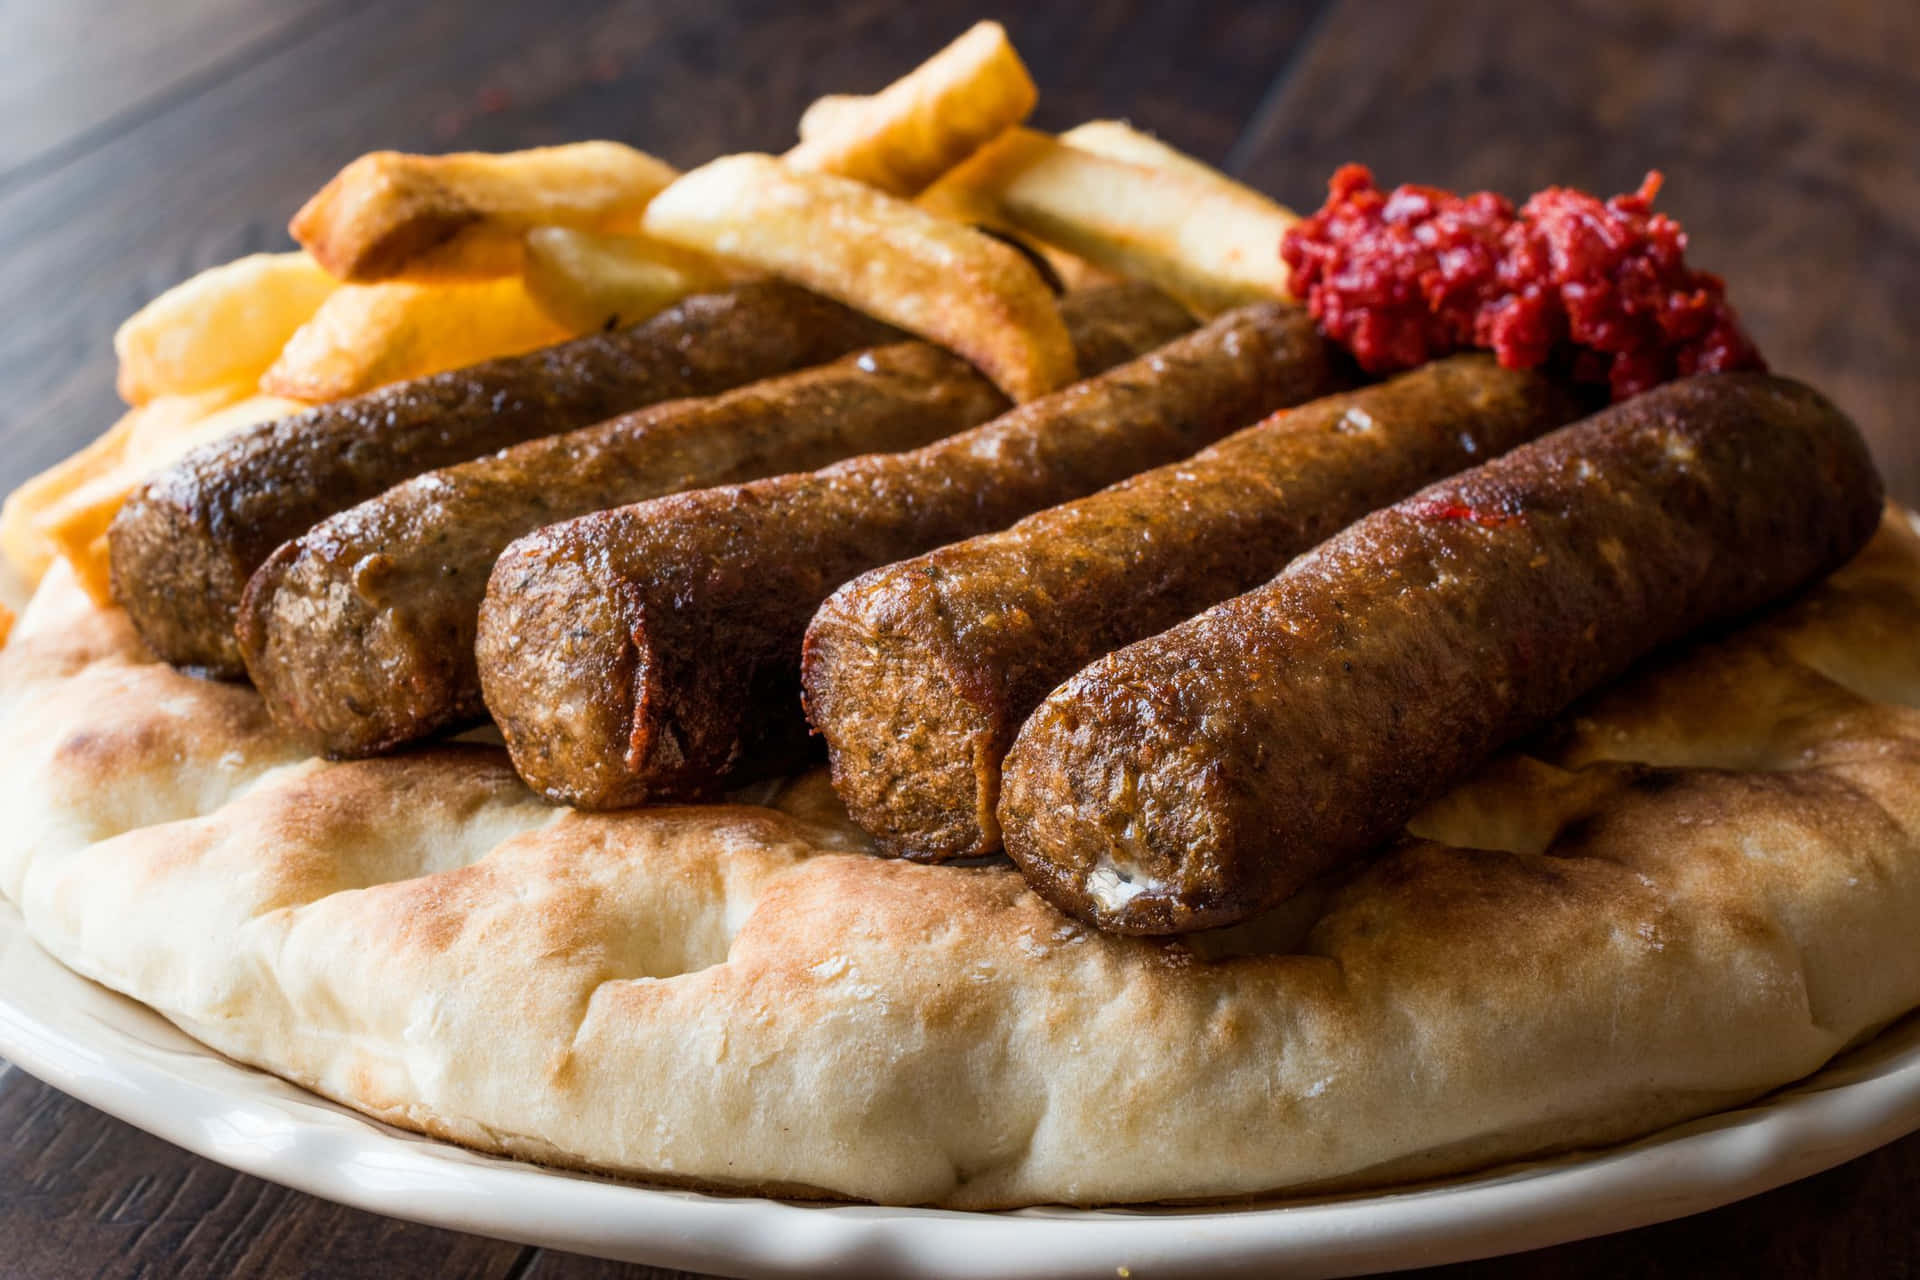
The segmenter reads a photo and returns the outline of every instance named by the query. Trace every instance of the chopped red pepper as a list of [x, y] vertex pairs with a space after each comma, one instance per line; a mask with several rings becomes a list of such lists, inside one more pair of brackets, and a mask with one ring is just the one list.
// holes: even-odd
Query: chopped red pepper
[[1435, 188], [1406, 185], [1384, 194], [1363, 166], [1347, 165], [1334, 174], [1325, 207], [1287, 232], [1281, 248], [1295, 287], [1328, 337], [1348, 347], [1370, 373], [1391, 373], [1470, 346], [1492, 349], [1506, 368], [1537, 367], [1565, 353], [1574, 378], [1607, 384], [1617, 400], [1687, 373], [1766, 368], [1761, 356], [1741, 328], [1719, 278], [1685, 263], [1686, 234], [1675, 220], [1651, 210], [1662, 177], [1651, 172], [1637, 192], [1606, 200], [1557, 186], [1538, 193], [1517, 212], [1505, 198], [1485, 192], [1463, 197]]

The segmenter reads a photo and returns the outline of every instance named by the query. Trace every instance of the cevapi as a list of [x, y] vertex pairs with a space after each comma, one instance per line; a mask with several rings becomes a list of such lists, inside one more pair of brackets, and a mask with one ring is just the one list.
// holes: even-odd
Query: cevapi
[[1247, 307], [1103, 375], [1019, 407], [990, 423], [914, 451], [853, 459], [823, 470], [668, 497], [550, 527], [513, 545], [495, 566], [476, 645], [487, 702], [524, 777], [548, 797], [593, 809], [710, 795], [730, 778], [790, 764], [807, 731], [798, 696], [801, 640], [814, 610], [834, 588], [864, 570], [990, 529], [1190, 453], [1283, 404], [1309, 399], [1334, 387], [1346, 370], [1300, 309], [1276, 303]]
[[1387, 841], [1420, 806], [1464, 778], [1500, 746], [1528, 733], [1656, 648], [1768, 604], [1837, 568], [1864, 545], [1880, 519], [1882, 486], [1855, 426], [1819, 394], [1786, 379], [1752, 373], [1692, 377], [1641, 395], [1365, 518], [1296, 561], [1271, 582], [1090, 665], [1051, 694], [1025, 725], [1007, 758], [999, 816], [1009, 854], [1044, 898], [1103, 929], [1140, 934], [1179, 933], [1236, 923], [1279, 903], [1316, 876]]
[[270, 422], [194, 450], [132, 495], [109, 531], [113, 591], [151, 650], [169, 662], [224, 677], [241, 676], [244, 664], [233, 627], [246, 581], [279, 545], [330, 516], [423, 472], [675, 397], [710, 394], [900, 338], [897, 331], [828, 299], [790, 285], [763, 281], [689, 299], [628, 330], [593, 335], [528, 353], [395, 384]]
[[829, 744], [837, 790], [854, 818], [891, 853], [932, 861], [992, 853], [1001, 845], [995, 816], [1002, 759], [1025, 718], [1056, 685], [1095, 658], [1162, 630], [1274, 576], [1291, 558], [1358, 518], [1430, 482], [1512, 448], [1576, 417], [1575, 401], [1556, 382], [1534, 372], [1501, 369], [1489, 355], [1464, 355], [1436, 362], [1389, 382], [1283, 411], [1185, 460], [1139, 475], [1084, 499], [1040, 512], [1009, 528], [874, 570], [840, 588], [821, 608], [806, 633], [803, 680], [809, 718]]
[[[672, 401], [416, 477], [339, 514], [280, 547], [252, 577], [238, 615], [239, 636], [249, 674], [281, 725], [308, 733], [332, 756], [366, 756], [481, 717], [485, 711], [473, 652], [478, 615], [493, 562], [514, 539], [559, 521], [684, 490], [815, 468], [852, 455], [914, 448], [992, 418], [1010, 406], [1005, 397], [967, 361], [930, 343], [896, 343], [710, 397]], [[1170, 325], [1189, 323], [1148, 286], [1118, 284], [1063, 298], [1061, 311], [1082, 367], [1096, 372], [1130, 357]]]

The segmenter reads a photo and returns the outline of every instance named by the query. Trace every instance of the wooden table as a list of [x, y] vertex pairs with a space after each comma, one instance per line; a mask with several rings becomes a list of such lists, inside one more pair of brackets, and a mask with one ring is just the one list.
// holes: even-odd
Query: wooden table
[[[1032, 6], [1008, 24], [1043, 89], [1038, 124], [1057, 128], [1094, 116], [1126, 116], [1301, 208], [1317, 205], [1326, 176], [1343, 160], [1369, 162], [1383, 181], [1418, 180], [1521, 194], [1556, 180], [1607, 192], [1634, 187], [1649, 166], [1668, 174], [1661, 204], [1691, 227], [1696, 259], [1726, 275], [1758, 341], [1780, 369], [1808, 377], [1853, 413], [1871, 438], [1894, 495], [1920, 504], [1920, 365], [1920, 8], [1909, 0], [1457, 1], [1443, 5], [1354, 0], [1168, 4], [1147, 0], [1085, 0]], [[61, 457], [114, 418], [112, 329], [144, 300], [195, 270], [251, 251], [285, 246], [285, 217], [345, 160], [367, 149], [501, 149], [602, 135], [630, 141], [687, 165], [728, 150], [783, 148], [802, 107], [818, 93], [872, 90], [959, 31], [978, 13], [960, 0], [846, 0], [830, 6], [702, 0], [683, 3], [192, 0], [134, 8], [104, 0], [9, 6], [0, 75], [0, 489]], [[42, 1276], [269, 1273], [571, 1277], [649, 1272], [408, 1225], [312, 1199], [202, 1161], [92, 1111], [0, 1062], [0, 1274]], [[1920, 1266], [1920, 1136], [1790, 1188], [1690, 1220], [1475, 1266], [1472, 1274], [1503, 1276], [1897, 1275]]]

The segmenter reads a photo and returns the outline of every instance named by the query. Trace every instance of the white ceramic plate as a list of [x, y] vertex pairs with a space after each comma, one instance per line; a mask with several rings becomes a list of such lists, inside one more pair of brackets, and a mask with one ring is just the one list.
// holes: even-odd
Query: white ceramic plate
[[1396, 1192], [1207, 1211], [1087, 1211], [1048, 1209], [993, 1214], [794, 1203], [646, 1188], [484, 1156], [387, 1127], [208, 1050], [144, 1007], [70, 973], [29, 941], [16, 909], [0, 899], [0, 1056], [81, 1100], [200, 1155], [331, 1200], [438, 1226], [613, 1258], [736, 1276], [873, 1275], [926, 1277], [1239, 1275], [1325, 1277], [1485, 1257], [1639, 1226], [1704, 1210], [1810, 1175], [1920, 1128], [1920, 1018], [1909, 1018], [1807, 1082], [1746, 1108], [1676, 1128], [1630, 1146], [1519, 1166]]

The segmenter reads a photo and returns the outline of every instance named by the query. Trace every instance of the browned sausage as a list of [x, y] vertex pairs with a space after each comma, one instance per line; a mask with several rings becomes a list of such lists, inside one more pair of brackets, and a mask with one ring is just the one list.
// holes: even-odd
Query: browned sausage
[[416, 474], [671, 398], [717, 392], [899, 338], [899, 333], [830, 300], [782, 283], [755, 283], [687, 300], [638, 326], [394, 385], [268, 423], [195, 450], [135, 492], [109, 529], [113, 590], [149, 647], [164, 660], [221, 676], [242, 675], [242, 659], [233, 631], [237, 607], [248, 578], [280, 543]]
[[1765, 605], [1839, 566], [1865, 543], [1880, 517], [1881, 485], [1856, 429], [1839, 411], [1805, 386], [1763, 374], [1700, 375], [1651, 391], [1367, 517], [1296, 561], [1270, 583], [1090, 665], [1051, 694], [1022, 729], [1006, 761], [1000, 817], [1008, 851], [1038, 891], [1063, 909], [1108, 930], [1159, 935], [1238, 922], [1285, 899], [1312, 877], [1388, 839], [1417, 810], [1514, 738], [1539, 728], [1579, 697], [1656, 647]]
[[555, 521], [684, 489], [817, 466], [867, 450], [909, 448], [985, 421], [1008, 406], [991, 384], [961, 358], [923, 343], [904, 342], [706, 398], [675, 401], [415, 478], [335, 516], [278, 549], [252, 578], [239, 609], [238, 634], [249, 674], [279, 724], [307, 733], [335, 758], [369, 755], [485, 714], [472, 649], [478, 613], [493, 562], [512, 540]]
[[[493, 562], [512, 540], [555, 521], [687, 489], [816, 467], [854, 454], [911, 448], [985, 421], [1010, 406], [990, 382], [962, 359], [927, 343], [899, 343], [704, 399], [674, 401], [415, 478], [334, 516], [278, 549], [252, 578], [239, 611], [239, 636], [249, 672], [279, 723], [313, 734], [335, 756], [368, 755], [484, 714], [473, 650], [478, 613]], [[1086, 291], [1063, 300], [1062, 312], [1084, 365], [1097, 370], [1132, 355], [1143, 310], [1187, 321], [1145, 285]]]
[[1027, 714], [1062, 680], [1096, 657], [1163, 629], [1274, 576], [1291, 558], [1368, 512], [1441, 477], [1512, 448], [1575, 417], [1574, 401], [1544, 376], [1502, 369], [1487, 355], [1439, 361], [1389, 382], [1281, 412], [1183, 461], [1145, 473], [1076, 502], [1042, 511], [1009, 528], [875, 570], [843, 586], [823, 605], [806, 634], [803, 677], [808, 715], [831, 749], [835, 787], [853, 815], [889, 852], [932, 860], [991, 853], [1001, 844], [995, 814], [1002, 758]]
[[1126, 366], [1016, 409], [991, 423], [912, 452], [859, 458], [819, 471], [669, 497], [549, 528], [510, 547], [494, 570], [477, 647], [487, 701], [525, 778], [547, 796], [595, 808], [706, 794], [728, 777], [773, 763], [806, 731], [798, 700], [800, 641], [813, 610], [838, 584], [869, 567], [1008, 523], [1036, 509], [1091, 492], [1129, 473], [1183, 456], [1277, 406], [1321, 393], [1334, 378], [1327, 349], [1299, 309], [1273, 304], [1245, 308]]

